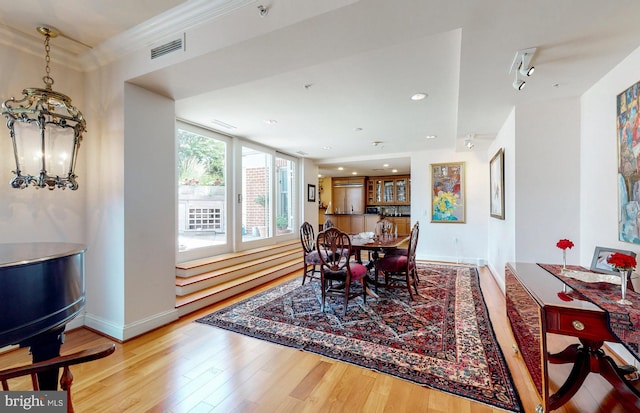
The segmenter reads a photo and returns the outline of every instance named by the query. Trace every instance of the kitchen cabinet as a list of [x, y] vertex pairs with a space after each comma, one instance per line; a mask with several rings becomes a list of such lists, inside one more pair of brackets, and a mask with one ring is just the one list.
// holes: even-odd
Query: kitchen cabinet
[[398, 234], [405, 235], [410, 234], [411, 228], [410, 217], [387, 217], [387, 219], [396, 224]]
[[[374, 214], [326, 214], [325, 217], [330, 218], [338, 229], [349, 234], [358, 234], [362, 232], [374, 232], [376, 223], [378, 220], [378, 215]], [[410, 233], [411, 228], [410, 221], [410, 217], [388, 217], [386, 218], [397, 225], [397, 233], [401, 235], [406, 235]]]
[[367, 193], [366, 197], [367, 205], [410, 205], [410, 176], [388, 176], [386, 177], [369, 177], [366, 184]]

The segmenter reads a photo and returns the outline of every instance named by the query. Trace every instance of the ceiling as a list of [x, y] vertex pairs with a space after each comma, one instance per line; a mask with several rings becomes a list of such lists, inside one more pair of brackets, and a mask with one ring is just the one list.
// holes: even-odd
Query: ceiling
[[[272, 147], [287, 153], [316, 160], [322, 173], [334, 176], [390, 174], [395, 167], [399, 173], [409, 173], [411, 152], [433, 150], [468, 151], [464, 140], [471, 138], [475, 146], [470, 150], [485, 158], [487, 148], [514, 106], [526, 110], [526, 104], [579, 96], [640, 45], [640, 27], [635, 20], [640, 13], [638, 0], [562, 0], [517, 1], [419, 0], [329, 0], [318, 3], [311, 0], [242, 1], [235, 9], [222, 14], [214, 20], [182, 27], [170, 19], [163, 20], [175, 31], [187, 30], [186, 45], [197, 44], [203, 39], [190, 38], [217, 24], [223, 32], [215, 38], [216, 48], [185, 61], [167, 66], [130, 80], [144, 87], [175, 99], [177, 117]], [[44, 23], [58, 28], [67, 36], [52, 41], [52, 55], [58, 47], [79, 56], [114, 38], [122, 38], [158, 15], [177, 16], [194, 7], [235, 2], [222, 0], [125, 0], [0, 0], [0, 28], [24, 36], [38, 36], [34, 27]], [[514, 73], [509, 72], [517, 51], [536, 47], [532, 62], [536, 69], [521, 92], [513, 89]], [[414, 101], [409, 98], [420, 91], [427, 94], [426, 100]], [[261, 18], [257, 5], [267, 7], [269, 13]]]

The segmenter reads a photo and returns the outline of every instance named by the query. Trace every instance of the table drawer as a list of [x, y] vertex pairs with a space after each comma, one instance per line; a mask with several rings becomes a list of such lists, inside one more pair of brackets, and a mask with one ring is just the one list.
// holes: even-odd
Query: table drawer
[[609, 341], [617, 341], [608, 328], [608, 322], [605, 312], [586, 311], [564, 308], [545, 307], [545, 312], [547, 332], [579, 337], [587, 339]]

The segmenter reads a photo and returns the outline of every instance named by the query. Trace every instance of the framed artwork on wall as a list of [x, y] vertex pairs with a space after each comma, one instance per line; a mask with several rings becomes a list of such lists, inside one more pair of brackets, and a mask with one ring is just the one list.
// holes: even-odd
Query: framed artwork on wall
[[631, 251], [596, 246], [594, 252], [591, 265], [590, 270], [595, 272], [609, 274], [618, 275], [621, 274], [612, 267], [607, 261], [610, 256], [615, 253], [619, 253], [635, 257], [637, 255]]
[[316, 186], [311, 184], [308, 184], [308, 202], [315, 202], [316, 200]]
[[640, 244], [640, 232], [638, 223], [640, 219], [640, 175], [638, 171], [640, 164], [640, 116], [638, 112], [640, 105], [639, 95], [640, 81], [622, 92], [617, 97], [617, 134], [618, 156], [618, 178], [617, 182], [618, 190], [619, 240], [636, 244]]
[[504, 177], [504, 150], [502, 147], [493, 157], [490, 162], [490, 216], [495, 218], [505, 220]]
[[465, 223], [465, 215], [466, 211], [465, 204], [465, 162], [459, 162], [457, 163], [448, 163], [430, 164], [431, 174], [432, 223]]

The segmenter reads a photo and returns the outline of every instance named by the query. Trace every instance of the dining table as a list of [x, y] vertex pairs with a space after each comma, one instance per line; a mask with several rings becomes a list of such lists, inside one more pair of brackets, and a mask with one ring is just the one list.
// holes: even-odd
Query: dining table
[[[352, 250], [355, 258], [358, 263], [362, 264], [362, 250], [371, 252], [370, 260], [367, 265], [368, 271], [375, 270], [375, 263], [379, 258], [379, 254], [382, 252], [400, 248], [408, 243], [410, 238], [410, 234], [390, 234], [370, 236], [366, 233], [350, 235]], [[367, 284], [384, 287], [384, 284], [378, 285], [377, 279], [369, 274], [367, 276]], [[378, 298], [378, 295], [367, 287], [367, 293], [371, 296]]]

